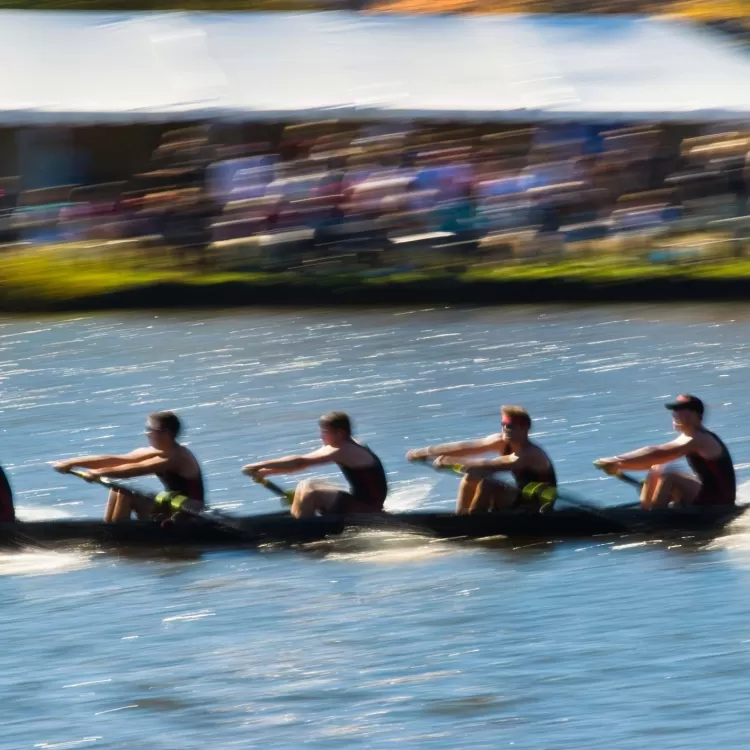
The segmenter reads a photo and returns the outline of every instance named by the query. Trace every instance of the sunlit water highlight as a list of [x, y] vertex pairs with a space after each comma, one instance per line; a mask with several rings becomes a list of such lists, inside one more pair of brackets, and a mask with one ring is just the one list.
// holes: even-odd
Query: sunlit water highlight
[[[0, 554], [5, 646], [0, 673], [0, 748], [221, 748], [492, 748], [531, 750], [745, 748], [750, 681], [750, 521], [742, 519], [718, 540], [624, 538], [513, 546], [500, 539], [471, 544], [435, 541], [392, 532], [353, 534], [292, 551], [271, 546], [255, 551], [173, 555], [133, 552], [27, 550]], [[145, 415], [153, 409], [174, 408], [187, 420], [187, 438], [205, 465], [212, 503], [236, 514], [277, 510], [277, 501], [238, 474], [242, 462], [317, 446], [315, 419], [331, 408], [351, 410], [363, 439], [384, 457], [393, 486], [390, 509], [452, 508], [457, 479], [402, 461], [407, 447], [494, 431], [499, 403], [522, 403], [532, 411], [538, 439], [552, 452], [565, 487], [603, 505], [634, 499], [632, 489], [595, 474], [593, 458], [669, 437], [670, 424], [661, 402], [682, 391], [698, 392], [711, 406], [710, 423], [731, 443], [743, 482], [749, 479], [747, 388], [750, 360], [750, 317], [743, 307], [572, 309], [252, 312], [234, 315], [134, 315], [5, 321], [0, 327], [3, 451], [23, 519], [100, 516], [103, 508], [102, 490], [53, 473], [47, 462], [76, 453], [122, 452], [139, 444]], [[750, 484], [740, 494], [750, 502]]]

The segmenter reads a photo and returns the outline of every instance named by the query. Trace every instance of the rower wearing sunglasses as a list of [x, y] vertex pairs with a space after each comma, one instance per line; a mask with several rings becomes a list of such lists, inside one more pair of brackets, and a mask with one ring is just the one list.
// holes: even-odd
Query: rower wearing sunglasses
[[[191, 506], [198, 510], [205, 508], [205, 490], [200, 465], [192, 452], [177, 441], [182, 426], [179, 418], [173, 412], [166, 411], [149, 414], [145, 431], [149, 448], [140, 448], [123, 455], [105, 455], [82, 457], [58, 462], [52, 465], [58, 472], [67, 473], [74, 469], [85, 469], [92, 481], [101, 478], [119, 479], [153, 475], [160, 480], [166, 491], [191, 499]], [[150, 519], [161, 514], [161, 507], [143, 497], [114, 489], [110, 491], [104, 522], [128, 521], [134, 512], [139, 519]]]
[[[529, 440], [531, 420], [526, 410], [516, 406], [503, 406], [501, 410], [502, 432], [477, 440], [438, 445], [410, 451], [406, 458], [413, 461], [434, 458], [434, 465], [438, 467], [449, 467], [460, 462], [464, 474], [459, 487], [456, 514], [477, 513], [528, 505], [538, 507], [539, 495], [529, 490], [541, 486], [548, 488], [557, 486], [556, 474], [551, 459], [541, 447]], [[497, 473], [509, 473], [515, 481], [515, 487], [493, 477]], [[484, 459], [474, 458], [462, 459], [486, 453], [496, 453], [500, 455]]]

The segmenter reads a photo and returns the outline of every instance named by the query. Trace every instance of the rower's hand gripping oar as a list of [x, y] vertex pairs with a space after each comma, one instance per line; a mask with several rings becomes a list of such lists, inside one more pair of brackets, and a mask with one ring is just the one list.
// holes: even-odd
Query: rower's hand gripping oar
[[159, 504], [157, 500], [159, 493], [148, 492], [116, 481], [104, 476], [94, 475], [85, 470], [72, 469], [63, 473], [66, 473], [75, 476], [89, 483], [95, 483], [100, 484], [114, 490], [126, 492], [132, 495], [146, 499]]
[[285, 490], [281, 487], [266, 477], [249, 471], [244, 473], [255, 482], [263, 486], [281, 499], [283, 505], [291, 506], [293, 502], [295, 494], [295, 490]]
[[145, 499], [154, 503], [158, 510], [168, 512], [173, 514], [184, 513], [227, 530], [244, 535], [246, 533], [237, 520], [213, 510], [207, 511], [196, 501], [178, 493], [167, 491], [155, 493], [142, 490], [111, 479], [105, 476], [93, 475], [89, 472], [84, 470], [71, 470], [67, 472], [90, 483], [97, 483], [110, 489], [127, 493]]
[[635, 487], [640, 491], [645, 483], [645, 482], [637, 478], [618, 469], [613, 469], [607, 464], [600, 461], [594, 461], [594, 466], [609, 475], [617, 478], [622, 481]]
[[459, 463], [443, 464], [438, 464], [435, 462], [430, 460], [434, 456], [419, 456], [421, 457], [407, 459], [412, 463], [421, 463], [426, 464], [436, 471], [451, 471], [458, 474], [464, 474], [464, 465]]

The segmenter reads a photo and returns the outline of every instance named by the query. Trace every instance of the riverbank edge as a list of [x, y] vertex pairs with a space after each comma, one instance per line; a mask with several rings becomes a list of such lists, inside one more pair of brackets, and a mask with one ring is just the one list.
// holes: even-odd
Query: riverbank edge
[[750, 277], [699, 278], [674, 274], [666, 277], [619, 279], [609, 281], [565, 278], [530, 279], [457, 279], [449, 277], [402, 281], [371, 281], [334, 278], [248, 281], [162, 281], [151, 284], [54, 298], [28, 290], [0, 289], [0, 313], [32, 313], [199, 308], [286, 307], [388, 307], [421, 304], [445, 304], [491, 306], [550, 303], [575, 303], [725, 301], [750, 301]]

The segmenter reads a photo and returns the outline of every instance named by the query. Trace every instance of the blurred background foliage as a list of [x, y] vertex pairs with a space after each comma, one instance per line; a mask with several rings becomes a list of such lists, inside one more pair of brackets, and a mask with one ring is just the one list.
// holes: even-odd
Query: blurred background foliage
[[682, 0], [675, 2], [656, 2], [652, 0], [374, 0], [368, 3], [363, 0], [0, 0], [0, 9], [97, 10], [108, 11], [169, 10], [201, 10], [227, 11], [234, 10], [291, 11], [345, 9], [357, 9], [379, 12], [422, 13], [511, 13], [525, 12], [538, 13], [645, 13], [659, 15], [678, 15], [700, 21], [736, 20], [742, 22], [750, 18], [750, 0]]

